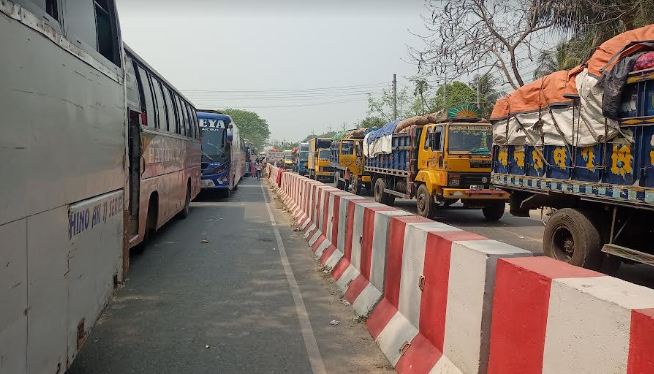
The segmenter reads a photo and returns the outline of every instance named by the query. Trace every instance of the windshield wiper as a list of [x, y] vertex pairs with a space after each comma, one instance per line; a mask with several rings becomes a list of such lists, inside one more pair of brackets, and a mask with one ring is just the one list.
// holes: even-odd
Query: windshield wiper
[[203, 151], [202, 150], [202, 155], [209, 159], [210, 161], [215, 162], [215, 160], [213, 158]]

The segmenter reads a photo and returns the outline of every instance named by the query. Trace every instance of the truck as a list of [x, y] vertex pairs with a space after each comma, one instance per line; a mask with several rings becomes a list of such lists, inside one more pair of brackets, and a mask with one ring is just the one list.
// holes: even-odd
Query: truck
[[371, 191], [372, 181], [370, 174], [364, 170], [364, 166], [365, 162], [363, 154], [363, 139], [349, 137], [343, 139], [337, 140], [332, 143], [332, 147], [331, 166], [334, 168], [337, 188], [345, 190], [351, 189], [355, 194], [361, 194], [364, 189], [369, 192]]
[[[603, 43], [582, 66], [566, 71], [556, 72], [524, 86], [496, 102], [490, 119], [493, 124], [493, 184], [510, 192], [510, 213], [517, 216], [528, 216], [532, 209], [542, 209], [545, 225], [543, 237], [543, 251], [548, 256], [578, 266], [610, 273], [616, 272], [621, 263], [641, 263], [654, 265], [654, 241], [652, 237], [654, 217], [654, 53], [645, 54], [642, 47], [645, 42], [654, 40], [654, 24], [643, 28], [629, 31]], [[629, 58], [631, 63], [622, 63]]]
[[332, 143], [332, 139], [320, 138], [315, 137], [309, 140], [309, 149], [307, 166], [308, 170], [308, 176], [312, 179], [333, 183], [334, 177], [334, 170], [330, 163], [330, 157], [331, 153], [330, 148]]
[[490, 221], [498, 221], [503, 215], [509, 194], [490, 185], [491, 159], [491, 125], [487, 122], [480, 120], [473, 107], [463, 106], [448, 111], [409, 119], [399, 122], [390, 123], [378, 130], [367, 134], [363, 143], [365, 159], [364, 171], [372, 176], [374, 200], [391, 206], [396, 198], [415, 199], [418, 214], [433, 219], [438, 208], [452, 205], [460, 200], [465, 208], [481, 209], [485, 218]]
[[292, 150], [285, 150], [284, 149], [283, 154], [282, 166], [284, 170], [294, 170], [295, 166], [295, 164], [294, 155]]
[[308, 163], [309, 147], [309, 143], [305, 142], [299, 144], [299, 150], [297, 160], [297, 164], [296, 169], [298, 173], [303, 176], [308, 175]]

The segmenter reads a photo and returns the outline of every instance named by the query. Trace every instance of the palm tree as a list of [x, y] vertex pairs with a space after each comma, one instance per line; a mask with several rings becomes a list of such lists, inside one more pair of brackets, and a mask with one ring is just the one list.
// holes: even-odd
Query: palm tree
[[477, 92], [478, 90], [478, 105], [484, 118], [489, 118], [496, 100], [500, 97], [500, 92], [496, 89], [500, 85], [498, 78], [490, 73], [483, 74], [474, 76], [472, 81], [468, 85]]

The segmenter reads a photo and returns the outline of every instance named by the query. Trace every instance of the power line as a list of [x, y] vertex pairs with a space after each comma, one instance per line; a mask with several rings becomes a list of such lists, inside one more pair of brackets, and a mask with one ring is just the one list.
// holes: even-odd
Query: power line
[[[265, 106], [267, 105], [260, 106], [256, 105], [254, 106], [244, 105], [240, 105], [236, 108], [252, 109], [271, 108], [294, 108], [309, 107], [327, 105], [343, 104], [347, 103], [351, 103], [356, 100], [349, 99], [351, 100], [331, 101], [325, 102], [307, 103], [299, 104], [279, 105], [275, 105]], [[215, 105], [213, 101], [210, 103], [200, 103], [199, 106], [204, 106]]]
[[249, 94], [256, 93], [276, 93], [280, 94], [289, 93], [306, 93], [330, 91], [344, 91], [377, 87], [388, 86], [388, 82], [380, 82], [378, 83], [373, 83], [343, 86], [321, 87], [298, 89], [279, 89], [257, 90], [221, 90], [199, 89], [181, 89], [185, 92], [198, 92], [221, 93], [231, 94], [232, 93], [245, 93]]

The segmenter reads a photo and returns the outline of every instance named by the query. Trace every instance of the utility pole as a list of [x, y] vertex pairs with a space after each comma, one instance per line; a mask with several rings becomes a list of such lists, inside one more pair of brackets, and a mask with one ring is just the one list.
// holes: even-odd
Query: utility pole
[[392, 84], [393, 94], [393, 117], [396, 121], [398, 117], [397, 104], [397, 83], [396, 74], [393, 74], [393, 80]]

